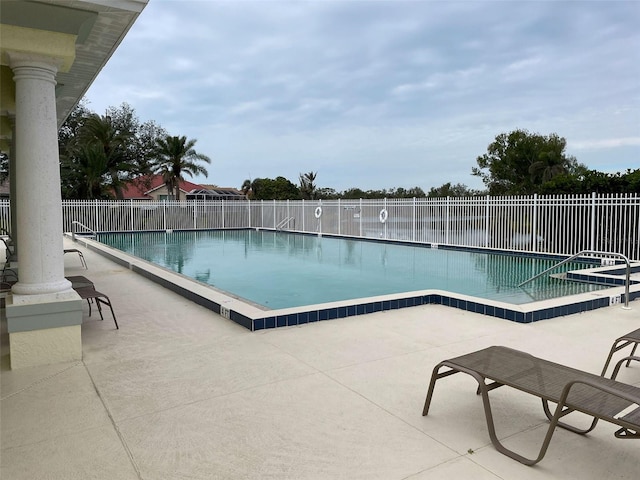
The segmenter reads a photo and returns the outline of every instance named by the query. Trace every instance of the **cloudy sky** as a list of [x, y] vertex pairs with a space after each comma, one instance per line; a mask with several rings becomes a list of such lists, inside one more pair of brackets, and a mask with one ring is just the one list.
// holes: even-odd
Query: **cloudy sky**
[[196, 178], [197, 182], [239, 187], [246, 178], [285, 176], [296, 183], [300, 172], [317, 171], [317, 185], [342, 190], [352, 187], [367, 189], [419, 186], [425, 190], [450, 182], [481, 188], [482, 182], [469, 174], [477, 156], [483, 154], [496, 135], [519, 128], [546, 135], [554, 132], [568, 140], [567, 152], [592, 169], [613, 172], [640, 166], [640, 1], [402, 1], [348, 0], [283, 1], [151, 0], [88, 93], [89, 107], [98, 113], [127, 101], [136, 111], [141, 121], [154, 120], [171, 133], [197, 139], [196, 149], [212, 158], [208, 179]]

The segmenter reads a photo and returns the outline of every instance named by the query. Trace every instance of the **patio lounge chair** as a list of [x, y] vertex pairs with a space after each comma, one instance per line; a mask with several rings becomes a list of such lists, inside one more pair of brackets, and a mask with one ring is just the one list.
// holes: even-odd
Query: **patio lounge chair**
[[9, 268], [8, 263], [5, 263], [4, 267], [0, 273], [0, 291], [10, 290], [13, 285], [18, 282], [18, 276], [14, 269]]
[[106, 305], [110, 308], [115, 325], [117, 330], [119, 327], [109, 297], [103, 293], [96, 290], [92, 281], [84, 276], [67, 276], [69, 277], [64, 277], [72, 283], [72, 287], [82, 299], [86, 299], [89, 307], [89, 316], [91, 316], [92, 311], [91, 300], [95, 301], [102, 321], [104, 320], [101, 305]]
[[82, 252], [78, 249], [73, 248], [71, 249], [64, 249], [63, 253], [65, 254], [70, 253], [77, 253], [79, 256], [82, 265], [85, 269], [89, 269], [88, 268], [86, 261]]
[[[618, 338], [614, 343], [611, 349], [602, 371], [601, 375], [604, 376], [606, 372], [614, 353], [630, 345], [634, 345], [633, 346], [630, 356], [634, 356], [639, 343], [640, 343], [640, 329], [631, 332]], [[626, 365], [628, 368], [632, 358], [627, 359]]]
[[0, 235], [0, 240], [4, 243], [5, 247], [5, 252], [6, 262], [8, 262], [15, 261], [16, 257], [15, 256], [15, 247], [11, 238], [5, 235], [1, 236]]
[[102, 312], [101, 304], [107, 305], [110, 308], [115, 325], [117, 330], [119, 328], [112, 306], [110, 300], [108, 296], [94, 289], [94, 287], [88, 286], [84, 287], [74, 289], [79, 295], [82, 299], [86, 299], [89, 306], [89, 316], [91, 316], [91, 304], [90, 300], [95, 300], [101, 319], [104, 320]]
[[[622, 427], [614, 433], [617, 438], [640, 438], [640, 388], [535, 357], [527, 353], [500, 346], [495, 346], [441, 362], [434, 368], [423, 411], [423, 416], [428, 414], [436, 380], [460, 372], [469, 374], [477, 381], [482, 398], [490, 439], [498, 451], [526, 465], [534, 465], [544, 457], [556, 427], [560, 426], [576, 433], [585, 434], [592, 430], [600, 419]], [[529, 459], [503, 446], [496, 435], [489, 398], [489, 391], [505, 385], [541, 398], [544, 412], [551, 421], [537, 458]], [[574, 411], [581, 412], [594, 418], [589, 428], [582, 429], [560, 422], [561, 418]], [[620, 367], [629, 357], [625, 357], [617, 363], [613, 375], [614, 379]], [[557, 403], [555, 413], [551, 413], [548, 402]], [[442, 367], [450, 369], [439, 374]], [[492, 383], [486, 384], [485, 379]]]

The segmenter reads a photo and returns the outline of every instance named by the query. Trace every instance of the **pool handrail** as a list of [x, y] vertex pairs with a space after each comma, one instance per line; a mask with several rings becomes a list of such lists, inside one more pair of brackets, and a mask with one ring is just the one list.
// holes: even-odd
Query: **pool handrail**
[[288, 228], [291, 222], [295, 222], [295, 218], [292, 216], [291, 216], [284, 218], [282, 221], [277, 224], [275, 229], [277, 230], [281, 230], [285, 228]]
[[75, 243], [76, 239], [76, 225], [78, 225], [85, 229], [93, 234], [93, 236], [97, 237], [97, 233], [93, 230], [85, 225], [78, 221], [73, 221], [72, 224], [72, 238]]
[[625, 292], [625, 303], [623, 308], [629, 309], [629, 297], [630, 279], [631, 267], [630, 260], [624, 255], [619, 253], [590, 250], [583, 250], [569, 257], [539, 273], [519, 284], [518, 287], [521, 287], [549, 272], [583, 255], [603, 255], [615, 257], [624, 260], [626, 267]]

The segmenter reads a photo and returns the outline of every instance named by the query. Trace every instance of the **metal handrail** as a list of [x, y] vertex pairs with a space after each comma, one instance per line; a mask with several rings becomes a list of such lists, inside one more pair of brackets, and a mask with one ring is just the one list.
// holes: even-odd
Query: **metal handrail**
[[276, 225], [276, 230], [282, 229], [286, 226], [288, 227], [291, 221], [296, 219], [293, 219], [295, 218], [291, 216], [284, 219]]
[[518, 287], [522, 287], [524, 285], [561, 266], [571, 261], [580, 256], [588, 254], [593, 255], [603, 255], [616, 257], [625, 261], [626, 267], [625, 294], [625, 303], [624, 308], [629, 309], [629, 297], [630, 279], [631, 267], [630, 260], [625, 255], [617, 253], [588, 250], [583, 250], [567, 258], [538, 274], [519, 284]]
[[78, 221], [73, 221], [72, 224], [72, 238], [75, 243], [76, 239], [76, 230], [75, 226], [78, 225], [82, 227], [86, 230], [90, 232], [96, 237], [97, 237], [97, 232], [96, 232], [90, 228]]

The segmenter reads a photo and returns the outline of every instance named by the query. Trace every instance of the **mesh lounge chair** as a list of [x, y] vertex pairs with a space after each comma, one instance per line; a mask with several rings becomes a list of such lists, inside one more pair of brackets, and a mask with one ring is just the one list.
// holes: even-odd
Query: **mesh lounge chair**
[[6, 236], [0, 236], [0, 240], [4, 243], [5, 247], [6, 262], [14, 261], [15, 259], [15, 250], [13, 242], [10, 237]]
[[63, 253], [65, 254], [70, 253], [77, 253], [79, 256], [82, 265], [85, 269], [89, 269], [88, 268], [86, 261], [82, 252], [78, 249], [73, 248], [71, 249], [64, 249]]
[[[640, 438], [640, 388], [544, 360], [520, 351], [498, 346], [494, 346], [479, 351], [441, 362], [434, 368], [423, 410], [423, 416], [428, 414], [436, 380], [460, 372], [469, 374], [477, 380], [482, 397], [489, 435], [493, 444], [498, 451], [526, 465], [534, 465], [544, 457], [556, 427], [560, 426], [576, 433], [585, 434], [592, 430], [600, 419], [622, 427], [614, 433], [617, 438]], [[529, 459], [503, 446], [496, 435], [489, 398], [489, 391], [505, 385], [541, 398], [544, 411], [550, 423], [537, 458]], [[559, 419], [574, 411], [581, 412], [594, 418], [589, 428], [583, 430], [564, 423]], [[614, 379], [620, 367], [629, 357], [625, 357], [617, 363], [613, 375]], [[557, 403], [555, 413], [551, 413], [548, 402]], [[442, 367], [450, 369], [439, 374]], [[640, 360], [639, 356], [630, 358]], [[492, 383], [486, 384], [485, 379]]]
[[[628, 346], [633, 345], [632, 350], [630, 355], [633, 357], [640, 342], [640, 328], [634, 331], [622, 336], [615, 341], [611, 349], [602, 371], [601, 375], [604, 376], [606, 372], [614, 353]], [[628, 358], [625, 366], [629, 367], [630, 363], [632, 359]]]
[[116, 328], [119, 329], [115, 314], [113, 310], [112, 305], [108, 296], [96, 290], [92, 281], [83, 276], [68, 276], [70, 277], [64, 277], [72, 283], [72, 287], [82, 299], [86, 299], [89, 307], [89, 316], [91, 316], [92, 310], [91, 303], [92, 299], [96, 303], [101, 319], [104, 320], [102, 312], [102, 305], [107, 305], [110, 309]]
[[117, 330], [119, 328], [110, 300], [108, 296], [94, 289], [94, 287], [88, 286], [84, 287], [74, 289], [82, 299], [86, 299], [89, 306], [89, 316], [91, 316], [92, 309], [90, 300], [94, 300], [97, 306], [101, 319], [104, 320], [101, 306], [102, 304], [106, 305], [110, 308], [115, 325]]
[[8, 267], [8, 264], [5, 264], [0, 274], [0, 290], [4, 291], [6, 290], [10, 290], [13, 285], [18, 282], [18, 277], [16, 271]]

